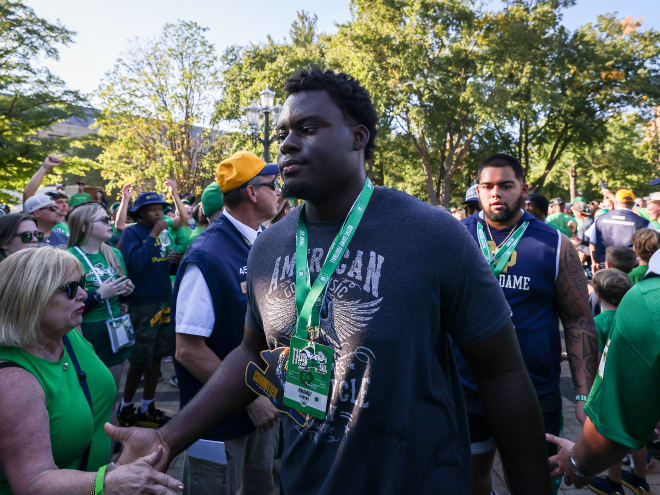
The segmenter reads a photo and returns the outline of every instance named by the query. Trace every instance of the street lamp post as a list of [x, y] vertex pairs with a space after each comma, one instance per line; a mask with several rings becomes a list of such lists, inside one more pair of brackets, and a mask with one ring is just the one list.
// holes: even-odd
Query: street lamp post
[[[275, 92], [271, 90], [267, 87], [259, 93], [261, 106], [254, 103], [246, 108], [248, 122], [252, 131], [252, 138], [255, 145], [257, 141], [263, 144], [264, 148], [264, 160], [270, 163], [270, 157], [269, 148], [274, 140], [270, 136], [270, 114], [272, 113], [273, 126], [277, 125], [278, 120], [281, 108], [279, 105], [274, 105]], [[259, 124], [263, 113], [264, 124], [264, 138], [259, 137]]]

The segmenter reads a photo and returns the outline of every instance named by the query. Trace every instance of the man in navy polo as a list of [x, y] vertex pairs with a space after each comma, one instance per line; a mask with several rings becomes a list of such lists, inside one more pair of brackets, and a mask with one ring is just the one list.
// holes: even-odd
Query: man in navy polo
[[634, 213], [632, 209], [634, 205], [635, 197], [632, 191], [628, 189], [619, 189], [615, 195], [615, 209], [598, 217], [591, 227], [587, 230], [586, 235], [589, 239], [589, 247], [592, 263], [592, 269], [594, 273], [599, 269], [604, 267], [606, 250], [607, 246], [623, 246], [632, 247], [632, 236], [637, 229], [649, 227], [649, 221]]
[[[262, 224], [272, 219], [277, 212], [279, 170], [276, 164], [268, 164], [249, 152], [237, 152], [218, 165], [216, 180], [223, 194], [225, 210], [195, 241], [184, 257], [177, 274], [172, 301], [175, 324], [175, 362], [182, 408], [200, 390], [223, 360], [242, 340], [247, 306], [246, 285], [248, 255], [252, 244], [262, 229]], [[220, 493], [220, 486], [228, 493], [272, 493], [274, 486], [272, 468], [278, 430], [274, 426], [278, 413], [267, 397], [259, 397], [237, 414], [202, 436], [201, 440], [188, 451], [184, 465], [185, 493], [200, 495]], [[194, 450], [209, 444], [208, 440], [224, 442], [228, 466], [199, 459], [193, 455]]]

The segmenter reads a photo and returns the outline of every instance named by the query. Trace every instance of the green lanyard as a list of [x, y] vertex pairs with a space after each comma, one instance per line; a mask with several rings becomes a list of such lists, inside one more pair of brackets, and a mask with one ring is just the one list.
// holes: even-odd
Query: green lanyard
[[492, 256], [486, 238], [483, 226], [479, 221], [477, 225], [477, 234], [479, 245], [495, 276], [498, 277], [504, 269], [517, 245], [523, 236], [526, 229], [530, 221], [525, 221], [513, 234]]
[[[296, 304], [298, 313], [296, 337], [303, 339], [308, 339], [308, 327], [318, 328], [320, 321], [320, 312], [323, 299], [319, 297], [323, 292], [345, 252], [361, 220], [374, 189], [371, 180], [367, 178], [361, 192], [350, 210], [344, 223], [331, 244], [323, 266], [313, 284], [310, 288], [310, 275], [307, 261], [308, 241], [308, 233], [304, 216], [304, 204], [299, 215], [296, 240]], [[315, 339], [318, 335], [311, 335]]]

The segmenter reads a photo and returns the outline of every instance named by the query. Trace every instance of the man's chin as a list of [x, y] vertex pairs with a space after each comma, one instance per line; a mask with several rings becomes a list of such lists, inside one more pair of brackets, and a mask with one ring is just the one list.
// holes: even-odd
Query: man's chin
[[485, 214], [491, 221], [500, 223], [508, 221], [513, 216], [510, 210], [506, 209], [503, 211], [495, 212], [489, 211], [485, 211]]
[[310, 190], [308, 184], [298, 181], [292, 180], [286, 181], [283, 184], [281, 193], [282, 197], [290, 198], [291, 197], [298, 199], [304, 199], [302, 200], [310, 199]]

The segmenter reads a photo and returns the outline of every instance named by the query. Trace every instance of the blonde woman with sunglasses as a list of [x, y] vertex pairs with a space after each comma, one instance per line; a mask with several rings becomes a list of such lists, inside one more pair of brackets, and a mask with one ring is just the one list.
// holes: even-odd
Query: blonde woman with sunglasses
[[105, 243], [112, 235], [112, 219], [105, 207], [97, 203], [89, 203], [76, 207], [69, 215], [68, 220], [70, 231], [68, 251], [76, 257], [83, 266], [88, 293], [81, 327], [83, 335], [91, 343], [102, 362], [110, 369], [118, 386], [123, 366], [130, 352], [130, 347], [125, 347], [115, 353], [112, 348], [106, 323], [109, 319], [118, 317], [127, 311], [127, 307], [120, 302], [120, 296], [128, 296], [133, 290], [134, 286], [126, 276], [126, 270], [121, 252]]
[[110, 456], [110, 440], [105, 434], [103, 428], [110, 415], [116, 394], [116, 387], [110, 373], [96, 355], [91, 346], [74, 328], [81, 324], [86, 296], [82, 265], [69, 252], [49, 247], [25, 249], [8, 256], [0, 265], [0, 402], [0, 495], [37, 494], [54, 494], [81, 495], [102, 493], [108, 495], [155, 493], [170, 495], [181, 492], [182, 487], [178, 481], [152, 469], [162, 455], [159, 450], [130, 464], [119, 466], [108, 464]]

